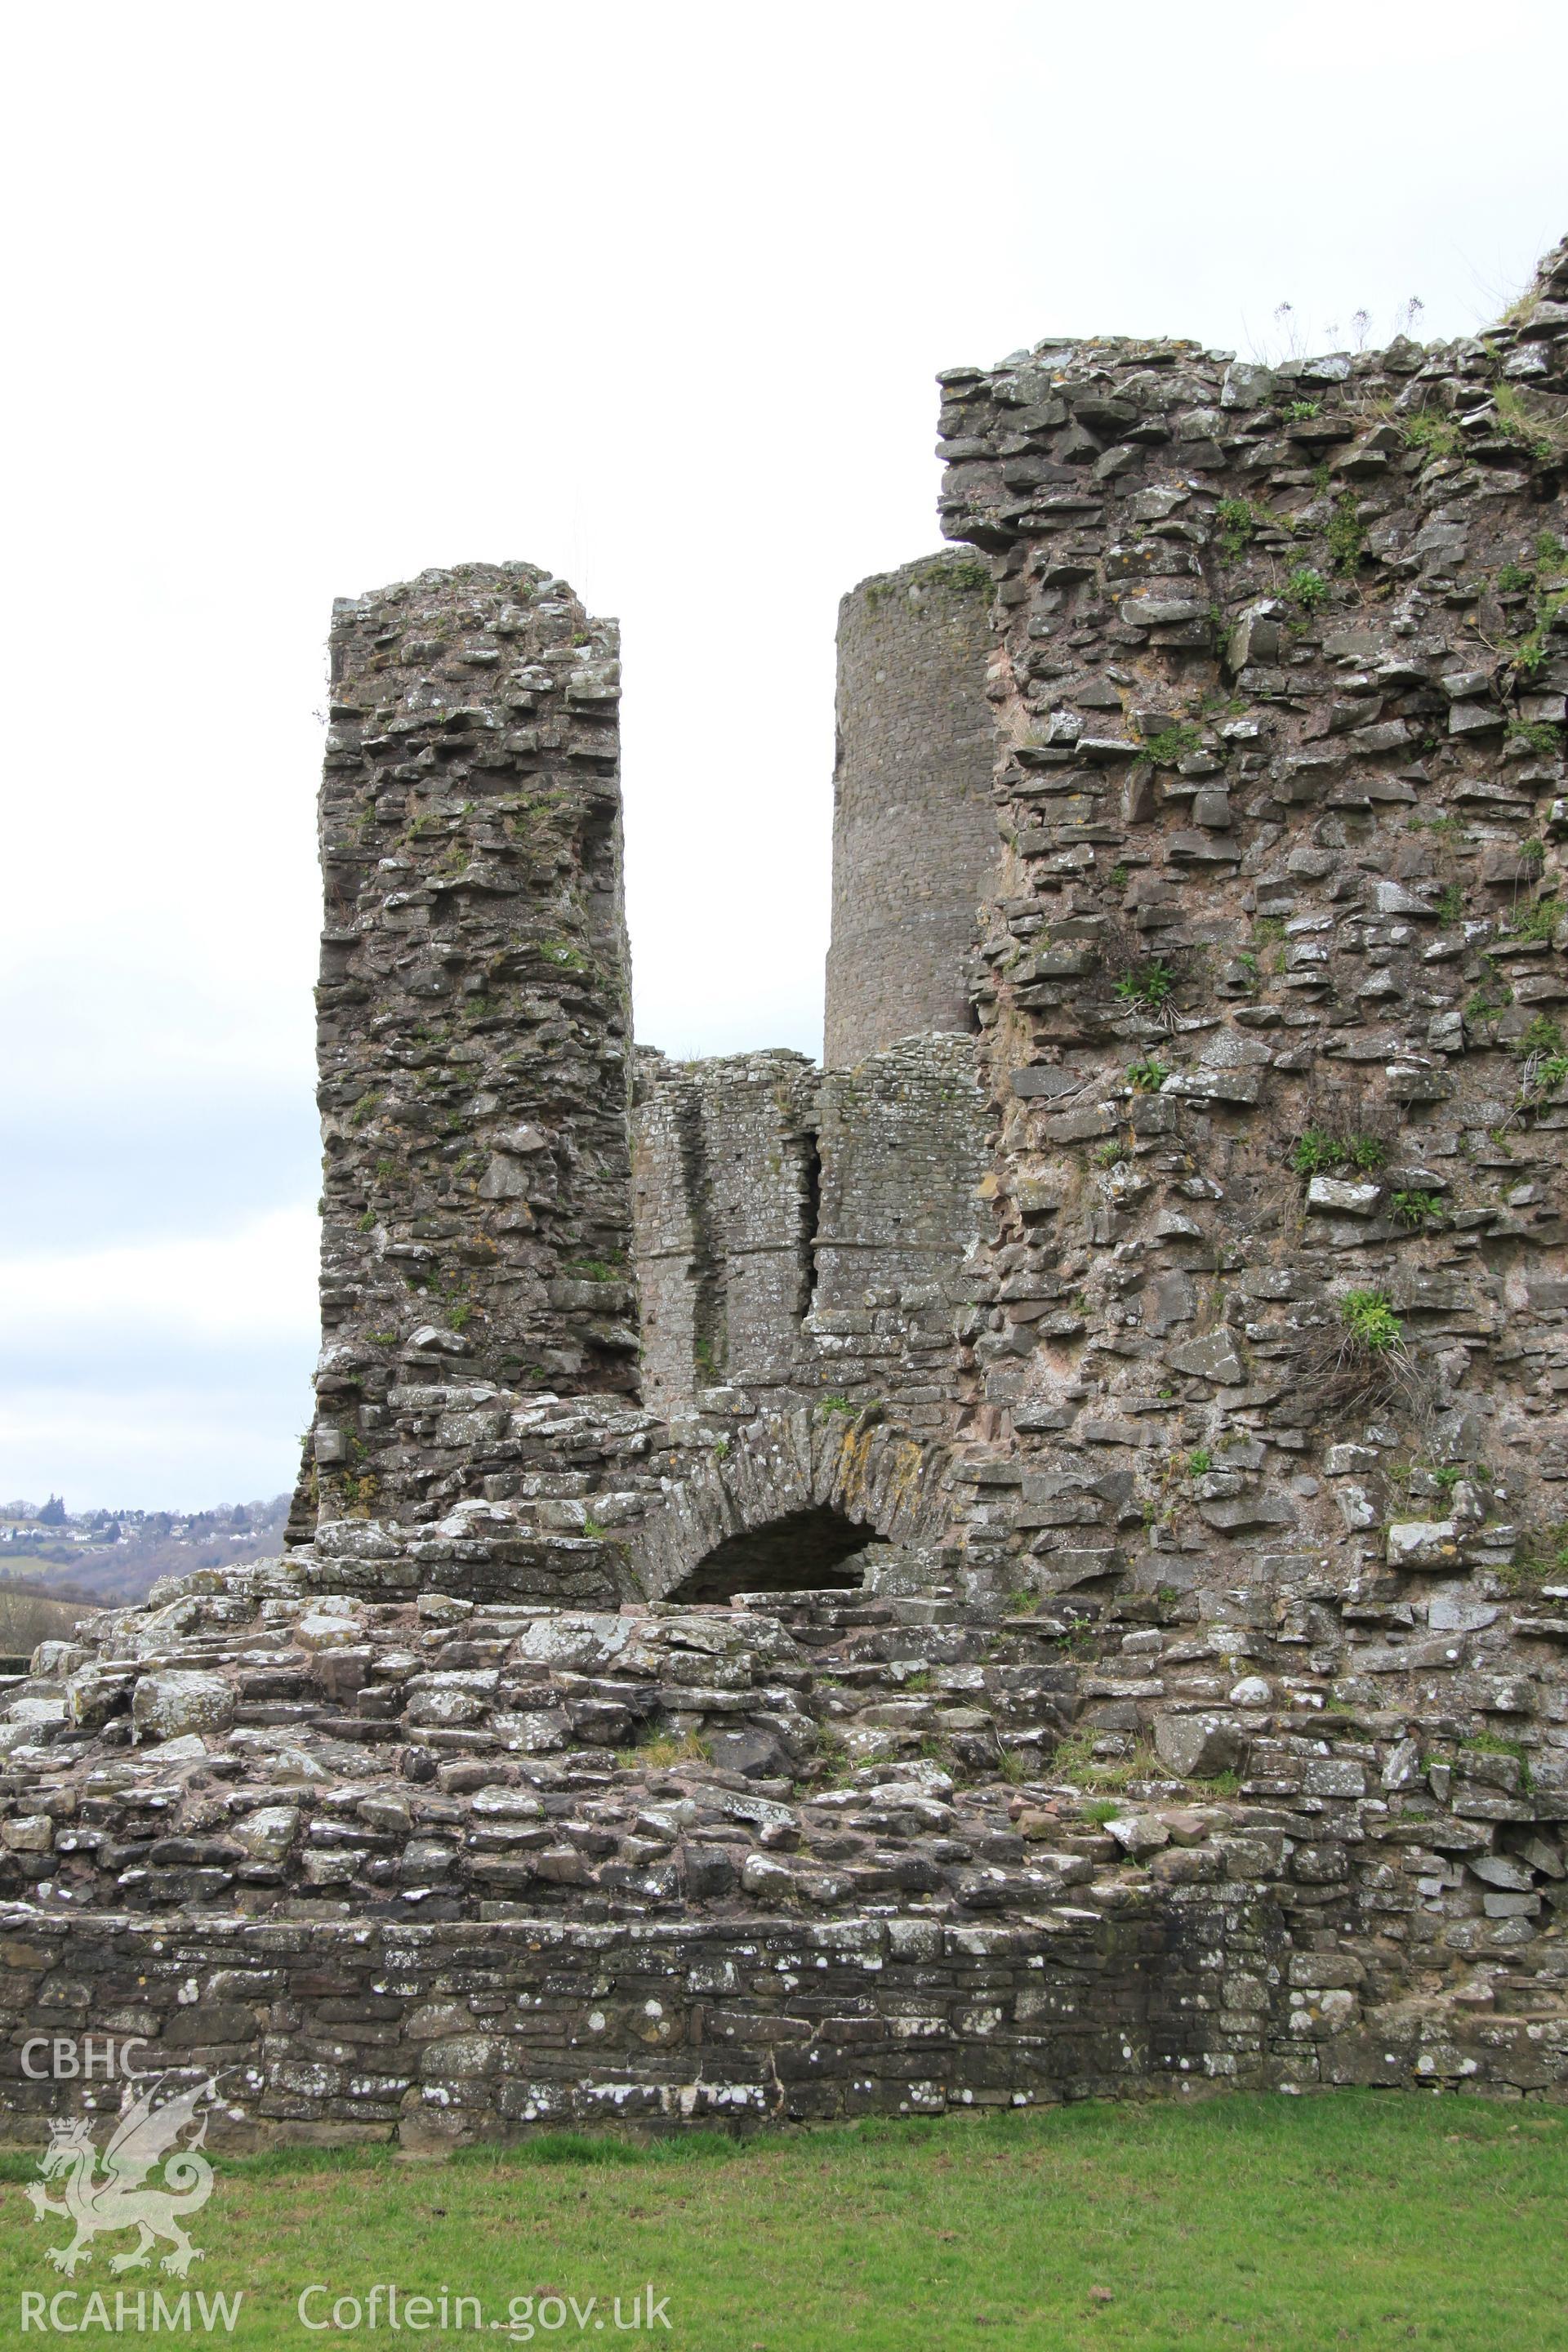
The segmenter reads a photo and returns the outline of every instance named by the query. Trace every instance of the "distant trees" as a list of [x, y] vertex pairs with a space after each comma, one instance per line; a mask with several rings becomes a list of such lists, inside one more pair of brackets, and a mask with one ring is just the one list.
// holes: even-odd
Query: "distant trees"
[[67, 1515], [62, 1497], [51, 1493], [37, 1515], [39, 1524], [52, 1526], [63, 1526], [66, 1522]]

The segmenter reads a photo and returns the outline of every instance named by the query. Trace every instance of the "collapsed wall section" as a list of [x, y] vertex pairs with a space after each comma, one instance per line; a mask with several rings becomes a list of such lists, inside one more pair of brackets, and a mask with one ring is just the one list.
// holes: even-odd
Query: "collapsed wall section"
[[997, 836], [990, 793], [994, 728], [984, 694], [990, 578], [984, 563], [950, 551], [862, 582], [841, 601], [838, 631], [831, 942], [827, 955], [825, 1065], [842, 1069], [912, 1034], [972, 1030], [969, 987], [978, 908], [996, 858]]
[[321, 1519], [438, 1517], [505, 1423], [506, 1391], [625, 1396], [636, 1380], [628, 1264], [628, 962], [622, 899], [616, 625], [591, 619], [565, 583], [528, 564], [474, 564], [337, 604], [331, 633], [331, 719], [320, 810], [326, 911], [318, 1003], [324, 1178], [321, 1297], [323, 1332], [312, 1454]]

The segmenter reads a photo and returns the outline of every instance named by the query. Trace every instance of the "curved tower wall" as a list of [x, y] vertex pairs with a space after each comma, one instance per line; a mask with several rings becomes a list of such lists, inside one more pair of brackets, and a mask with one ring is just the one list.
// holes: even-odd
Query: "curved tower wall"
[[842, 1069], [914, 1034], [970, 1029], [968, 964], [998, 846], [992, 789], [994, 733], [985, 688], [991, 581], [988, 565], [973, 555], [936, 555], [862, 582], [841, 601], [838, 633], [832, 929], [826, 968], [825, 1066]]

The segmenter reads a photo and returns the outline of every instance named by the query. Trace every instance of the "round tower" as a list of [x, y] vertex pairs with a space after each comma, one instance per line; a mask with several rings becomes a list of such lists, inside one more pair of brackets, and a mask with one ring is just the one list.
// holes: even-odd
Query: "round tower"
[[984, 691], [992, 579], [985, 562], [968, 550], [933, 555], [861, 583], [842, 598], [838, 624], [832, 927], [826, 966], [825, 1066], [843, 1069], [910, 1034], [971, 1028], [966, 971], [975, 918], [998, 847], [992, 797], [993, 726]]

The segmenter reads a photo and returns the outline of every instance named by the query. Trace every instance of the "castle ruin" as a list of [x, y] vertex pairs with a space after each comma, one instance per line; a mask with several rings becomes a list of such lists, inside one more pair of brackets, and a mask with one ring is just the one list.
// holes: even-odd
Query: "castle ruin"
[[1406, 2084], [1558, 2095], [1568, 2069], [1568, 1279], [1561, 1139], [1567, 1127], [1568, 246], [1505, 321], [1482, 337], [1262, 366], [1178, 341], [1058, 341], [942, 378], [944, 553], [861, 584], [842, 604], [825, 1066], [780, 1050], [678, 1065], [634, 1045], [622, 894], [616, 629], [531, 565], [462, 566], [338, 605], [321, 815], [322, 1339], [313, 1427], [283, 1559], [188, 1578], [40, 1653], [0, 1695], [0, 2100], [19, 2132], [60, 2095], [19, 2066], [33, 2032], [138, 2033], [160, 2063], [219, 2074], [234, 2140], [374, 2133], [429, 2145], [569, 2119], [773, 2122], [1213, 2085]]

